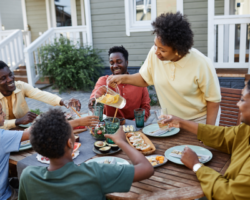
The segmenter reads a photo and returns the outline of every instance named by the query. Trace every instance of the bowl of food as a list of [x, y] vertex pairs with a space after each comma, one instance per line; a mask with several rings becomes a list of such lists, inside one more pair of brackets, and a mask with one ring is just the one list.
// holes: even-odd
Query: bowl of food
[[97, 125], [97, 126], [92, 128], [91, 130], [90, 128], [90, 131], [93, 137], [98, 140], [105, 140], [106, 138], [104, 137], [105, 131], [105, 126], [101, 124]]
[[119, 146], [115, 144], [108, 144], [111, 148], [113, 150], [118, 150], [119, 148]]
[[111, 147], [109, 146], [104, 146], [106, 147], [99, 148], [99, 151], [103, 153], [108, 153], [111, 149]]
[[106, 142], [100, 141], [98, 141], [94, 143], [95, 148], [98, 150], [101, 148], [106, 146]]

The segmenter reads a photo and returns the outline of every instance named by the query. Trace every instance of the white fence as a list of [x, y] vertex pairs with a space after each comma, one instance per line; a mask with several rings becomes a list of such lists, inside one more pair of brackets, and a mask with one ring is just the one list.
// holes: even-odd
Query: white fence
[[214, 16], [214, 0], [209, 0], [208, 3], [208, 56], [214, 63], [215, 68], [247, 68], [250, 74], [250, 57], [249, 53], [250, 45], [250, 15], [230, 15]]
[[15, 70], [18, 66], [20, 64], [25, 64], [23, 51], [25, 46], [26, 48], [31, 42], [31, 38], [30, 33], [29, 31], [13, 30], [8, 30], [6, 31], [0, 31], [0, 60], [4, 61], [5, 62], [10, 66], [11, 70]]
[[16, 30], [14, 31], [13, 31], [1, 41], [0, 42], [0, 60], [1, 60], [7, 63], [11, 69], [12, 70], [16, 69], [17, 68], [19, 64], [24, 64], [24, 60], [23, 49], [24, 49], [23, 44], [23, 35], [21, 30]]
[[26, 65], [27, 74], [28, 78], [28, 83], [34, 86], [35, 84], [39, 79], [40, 78], [39, 73], [39, 67], [36, 65], [39, 64], [39, 48], [47, 44], [51, 44], [53, 43], [55, 39], [59, 39], [62, 35], [68, 38], [76, 44], [81, 39], [83, 44], [86, 45], [92, 45], [92, 41], [89, 36], [88, 38], [87, 31], [87, 27], [85, 26], [72, 26], [70, 27], [65, 27], [51, 28], [44, 33], [38, 38], [30, 45], [24, 50]]

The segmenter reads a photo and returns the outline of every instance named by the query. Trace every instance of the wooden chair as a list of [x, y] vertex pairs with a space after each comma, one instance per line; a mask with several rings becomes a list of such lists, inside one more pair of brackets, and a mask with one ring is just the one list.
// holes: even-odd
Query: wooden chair
[[221, 113], [219, 126], [228, 126], [226, 127], [232, 126], [236, 126], [240, 124], [240, 118], [239, 109], [237, 105], [236, 106], [237, 102], [241, 99], [241, 89], [223, 88], [221, 86], [221, 92], [222, 100], [220, 104], [221, 108]]

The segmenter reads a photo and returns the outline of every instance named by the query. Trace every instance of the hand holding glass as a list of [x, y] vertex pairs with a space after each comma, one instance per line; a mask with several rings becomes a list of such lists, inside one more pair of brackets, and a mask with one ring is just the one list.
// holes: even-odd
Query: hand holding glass
[[155, 115], [157, 120], [157, 122], [160, 128], [167, 127], [168, 127], [168, 123], [163, 123], [161, 122], [165, 119], [161, 116], [163, 115], [167, 115], [168, 113], [166, 108], [165, 108], [155, 111]]

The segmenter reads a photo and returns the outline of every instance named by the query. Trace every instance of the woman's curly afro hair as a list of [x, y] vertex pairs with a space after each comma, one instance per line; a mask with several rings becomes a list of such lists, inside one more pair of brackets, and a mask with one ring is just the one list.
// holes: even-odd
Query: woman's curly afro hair
[[31, 132], [30, 141], [34, 150], [43, 156], [50, 158], [59, 158], [63, 156], [65, 152], [64, 151], [65, 145], [66, 147], [67, 142], [71, 135], [71, 127], [69, 123], [67, 121], [65, 117], [63, 112], [59, 109], [52, 109], [47, 112], [42, 114], [41, 115], [38, 120], [36, 120], [31, 129]]
[[160, 39], [162, 44], [165, 45], [169, 46], [173, 48], [173, 50], [177, 50], [178, 54], [182, 56], [186, 55], [189, 51], [193, 45], [193, 33], [190, 27], [190, 23], [187, 20], [185, 16], [184, 16], [179, 12], [175, 13], [170, 13], [162, 14], [156, 18], [156, 19], [152, 24], [154, 30], [153, 33], [154, 34]]

